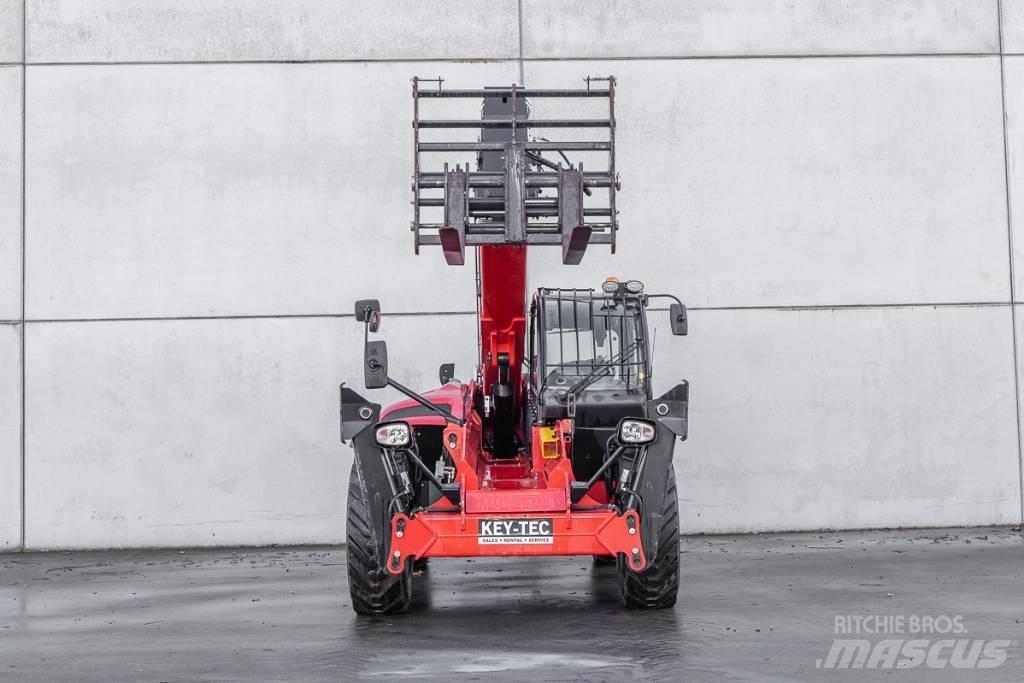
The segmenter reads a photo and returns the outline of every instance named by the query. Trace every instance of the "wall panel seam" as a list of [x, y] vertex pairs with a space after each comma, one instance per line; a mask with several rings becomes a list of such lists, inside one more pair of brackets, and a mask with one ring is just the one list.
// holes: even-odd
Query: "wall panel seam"
[[[595, 61], [688, 61], [759, 60], [924, 58], [974, 58], [1001, 57], [999, 52], [935, 52], [931, 53], [847, 53], [819, 54], [811, 53], [789, 54], [757, 54], [616, 56], [597, 55], [572, 57], [478, 56], [467, 55], [430, 58], [375, 58], [323, 59], [179, 60], [93, 60], [69, 61], [26, 61], [25, 66], [42, 67], [105, 66], [170, 66], [193, 65], [271, 65], [351, 64], [400, 63], [457, 63], [467, 61], [477, 61], [487, 63], [500, 63], [513, 61], [526, 62]], [[1024, 56], [1024, 53], [1008, 53], [1008, 56]]]
[[524, 44], [524, 34], [523, 11], [523, 0], [517, 0], [518, 22], [519, 76], [519, 83], [525, 86]]
[[39, 67], [108, 66], [182, 66], [195, 65], [199, 66], [216, 65], [287, 65], [350, 64], [454, 63], [475, 62], [496, 64], [520, 61], [516, 55], [499, 56], [462, 55], [431, 58], [362, 58], [340, 59], [215, 59], [205, 60], [201, 59], [137, 60], [91, 60], [69, 61], [27, 61], [26, 66]]
[[852, 59], [928, 58], [975, 58], [1000, 57], [1000, 52], [930, 52], [880, 53], [852, 53], [806, 53], [722, 54], [696, 55], [604, 56], [600, 55], [564, 57], [523, 57], [524, 61], [529, 62], [613, 61], [704, 61], [749, 60]]
[[20, 353], [19, 351], [20, 388], [19, 499], [20, 512], [19, 550], [24, 551], [26, 547], [26, 424], [26, 339], [27, 335], [26, 314], [26, 180], [27, 80], [27, 0], [23, 0], [22, 14], [21, 97], [21, 245]]
[[[761, 305], [739, 306], [689, 306], [687, 310], [709, 312], [742, 311], [806, 312], [890, 309], [943, 308], [986, 308], [1009, 307], [1010, 301], [983, 301], [979, 302], [952, 302], [849, 304], [825, 305]], [[302, 319], [346, 319], [355, 317], [352, 313], [301, 313], [297, 314], [268, 314], [181, 316], [136, 316], [79, 318], [42, 318], [25, 320], [25, 325], [42, 324], [133, 322], [185, 321], [273, 320]], [[432, 317], [477, 315], [475, 310], [453, 311], [402, 311], [392, 312], [384, 311], [385, 317]], [[662, 311], [668, 309], [652, 306], [649, 311]]]

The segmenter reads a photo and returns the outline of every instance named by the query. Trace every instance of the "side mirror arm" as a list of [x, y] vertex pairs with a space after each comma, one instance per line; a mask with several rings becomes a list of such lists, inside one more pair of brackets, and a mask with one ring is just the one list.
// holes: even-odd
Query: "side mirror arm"
[[671, 304], [669, 310], [672, 333], [677, 336], [685, 336], [688, 332], [688, 315], [686, 306], [675, 295], [669, 294], [653, 294], [645, 296], [647, 299], [660, 298], [667, 298], [672, 300], [676, 303]]
[[380, 306], [378, 300], [360, 300], [355, 303], [355, 316], [357, 320], [364, 323], [364, 374], [365, 384], [368, 389], [376, 389], [389, 386], [399, 391], [431, 411], [461, 427], [465, 425], [465, 421], [455, 416], [449, 411], [432, 403], [417, 393], [388, 377], [388, 367], [386, 341], [369, 341], [369, 333], [379, 330], [380, 316]]
[[426, 408], [439, 415], [449, 421], [461, 427], [465, 425], [465, 421], [455, 416], [447, 410], [437, 405], [430, 402], [420, 395], [390, 378], [387, 378], [387, 384], [420, 404]]

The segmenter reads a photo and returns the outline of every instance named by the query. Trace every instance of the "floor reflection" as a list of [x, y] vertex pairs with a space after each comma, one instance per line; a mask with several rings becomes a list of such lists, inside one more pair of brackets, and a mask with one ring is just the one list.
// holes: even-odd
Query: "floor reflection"
[[383, 618], [362, 618], [352, 621], [351, 639], [360, 651], [371, 653], [360, 670], [365, 676], [428, 676], [449, 673], [471, 675], [501, 672], [511, 676], [542, 672], [546, 675], [572, 672], [604, 678], [620, 674], [626, 678], [678, 657], [681, 637], [677, 616], [674, 610], [647, 612], [626, 609], [621, 606], [614, 567], [592, 565], [590, 558], [515, 558], [484, 558], [472, 560], [434, 560], [424, 575], [415, 577], [414, 604], [407, 615]]

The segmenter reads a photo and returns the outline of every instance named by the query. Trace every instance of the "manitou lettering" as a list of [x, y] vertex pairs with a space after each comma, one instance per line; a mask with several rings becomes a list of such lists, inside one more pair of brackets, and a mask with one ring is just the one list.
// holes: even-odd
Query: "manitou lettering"
[[488, 519], [479, 521], [478, 542], [482, 544], [510, 543], [533, 544], [553, 544], [553, 524], [550, 518], [542, 519]]

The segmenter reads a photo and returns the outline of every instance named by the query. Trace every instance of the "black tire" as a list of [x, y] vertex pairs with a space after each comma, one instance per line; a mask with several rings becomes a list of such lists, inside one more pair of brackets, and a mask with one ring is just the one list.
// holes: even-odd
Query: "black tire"
[[353, 610], [360, 615], [386, 615], [406, 612], [411, 602], [412, 575], [411, 566], [408, 562], [403, 573], [397, 576], [389, 573], [377, 559], [383, 555], [379, 546], [385, 540], [376, 538], [372, 528], [366, 490], [353, 463], [349, 483], [346, 543], [348, 581]]
[[678, 500], [675, 480], [674, 467], [670, 465], [666, 474], [666, 493], [657, 554], [642, 572], [635, 572], [629, 569], [625, 556], [621, 554], [617, 561], [618, 583], [623, 602], [627, 608], [661, 609], [674, 606], [677, 600], [680, 577]]

